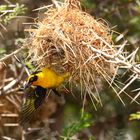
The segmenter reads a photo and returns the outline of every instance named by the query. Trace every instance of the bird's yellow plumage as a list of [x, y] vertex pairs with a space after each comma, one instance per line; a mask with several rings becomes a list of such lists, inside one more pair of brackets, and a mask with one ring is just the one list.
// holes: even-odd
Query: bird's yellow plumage
[[37, 80], [34, 80], [32, 83], [33, 86], [40, 86], [44, 88], [57, 88], [69, 75], [69, 73], [67, 72], [63, 74], [60, 75], [56, 73], [56, 72], [51, 69], [47, 68], [43, 68], [42, 70], [34, 74], [33, 74], [30, 76], [29, 77], [27, 81], [30, 82], [30, 79], [35, 76], [37, 76]]

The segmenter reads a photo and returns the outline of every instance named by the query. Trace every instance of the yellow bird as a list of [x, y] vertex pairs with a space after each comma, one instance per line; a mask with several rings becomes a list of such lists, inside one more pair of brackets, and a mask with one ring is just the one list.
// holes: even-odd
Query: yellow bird
[[44, 68], [41, 70], [33, 73], [27, 78], [27, 82], [24, 89], [25, 95], [25, 100], [21, 108], [20, 117], [20, 124], [23, 125], [30, 120], [30, 119], [34, 113], [42, 104], [45, 99], [46, 95], [47, 95], [46, 93], [47, 89], [52, 89], [54, 93], [60, 96], [56, 89], [58, 87], [63, 83], [65, 79], [69, 77], [69, 73], [67, 72], [63, 74], [60, 75], [56, 73], [56, 72], [51, 69], [47, 68]]
[[69, 77], [69, 73], [67, 72], [63, 74], [60, 75], [56, 73], [56, 72], [51, 69], [47, 68], [43, 68], [42, 70], [35, 72], [28, 77], [26, 87], [30, 86], [31, 85], [35, 86], [39, 86], [43, 88], [55, 89], [64, 82], [65, 79]]

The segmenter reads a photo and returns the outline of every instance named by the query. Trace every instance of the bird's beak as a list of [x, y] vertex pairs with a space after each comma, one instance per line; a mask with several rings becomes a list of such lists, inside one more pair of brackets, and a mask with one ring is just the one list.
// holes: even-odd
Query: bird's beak
[[24, 87], [26, 89], [32, 85], [32, 83], [27, 82]]

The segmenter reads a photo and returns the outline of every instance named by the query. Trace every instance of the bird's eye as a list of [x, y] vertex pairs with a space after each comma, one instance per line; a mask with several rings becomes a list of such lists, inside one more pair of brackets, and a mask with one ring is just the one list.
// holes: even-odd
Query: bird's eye
[[34, 76], [29, 79], [29, 83], [31, 83], [35, 81], [37, 81], [38, 77], [36, 75]]

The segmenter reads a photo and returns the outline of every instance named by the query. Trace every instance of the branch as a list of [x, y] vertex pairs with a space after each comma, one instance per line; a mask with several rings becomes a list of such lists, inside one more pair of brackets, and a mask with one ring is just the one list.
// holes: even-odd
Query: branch
[[[120, 95], [123, 91], [125, 94], [125, 89], [137, 79], [140, 77], [140, 64], [136, 64], [135, 59], [137, 53], [139, 49], [140, 48], [138, 48], [126, 57], [123, 55], [124, 53], [123, 51], [126, 44], [126, 41], [125, 43], [121, 45], [119, 50], [113, 53], [112, 54], [108, 52], [105, 50], [101, 50], [97, 49], [93, 46], [87, 44], [83, 42], [83, 44], [87, 46], [95, 55], [96, 56], [102, 57], [102, 59], [105, 59], [103, 60], [109, 63], [110, 63], [114, 64], [113, 63], [119, 68], [125, 68], [129, 70], [133, 73], [132, 76], [133, 77], [129, 79], [127, 84], [121, 89], [120, 90], [118, 94], [116, 95]], [[136, 93], [138, 94], [133, 98], [132, 96], [132, 102], [137, 102], [136, 100], [140, 94], [140, 93]], [[106, 45], [110, 45], [108, 44], [106, 43]], [[129, 97], [131, 97], [130, 95]], [[104, 42], [105, 44], [105, 41]]]
[[[132, 71], [137, 74], [140, 75], [140, 67], [137, 65], [132, 64], [131, 62], [127, 61], [125, 57], [124, 57], [120, 54], [116, 55], [112, 54], [112, 55], [97, 49], [92, 46], [88, 45], [89, 48], [95, 53], [100, 54], [104, 57], [105, 61], [112, 63], [118, 64], [120, 67], [124, 67], [131, 70]], [[138, 49], [137, 50], [138, 52]]]
[[[7, 91], [17, 84], [21, 79], [24, 73], [24, 68], [23, 68], [20, 73], [18, 79], [15, 79], [13, 80], [5, 86], [4, 86], [0, 92], [0, 95], [7, 95]], [[9, 93], [9, 92], [8, 91], [8, 93]]]
[[0, 59], [0, 62], [2, 62], [16, 54], [21, 51], [24, 47], [22, 47], [16, 50], [10, 54], [8, 54], [4, 57]]

